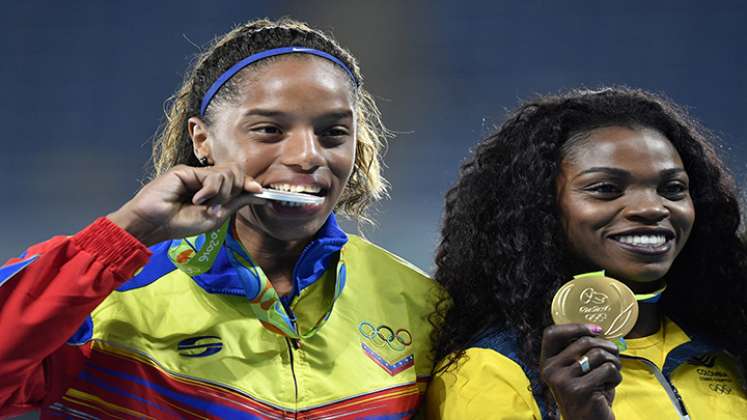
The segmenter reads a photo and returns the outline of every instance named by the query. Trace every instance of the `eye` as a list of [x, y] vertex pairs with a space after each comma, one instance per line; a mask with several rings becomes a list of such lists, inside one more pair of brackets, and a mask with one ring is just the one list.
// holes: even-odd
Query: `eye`
[[689, 191], [689, 186], [685, 183], [681, 181], [670, 181], [663, 185], [660, 189], [660, 194], [672, 200], [678, 200], [684, 198]]
[[591, 185], [585, 188], [585, 190], [593, 195], [604, 199], [608, 199], [615, 198], [622, 194], [622, 190], [618, 185], [611, 183], [605, 182]]
[[335, 126], [327, 129], [322, 132], [321, 135], [325, 137], [338, 137], [345, 136], [349, 134], [349, 130], [347, 128], [340, 126]]
[[259, 142], [268, 143], [274, 143], [282, 140], [283, 136], [283, 130], [279, 127], [275, 125], [271, 124], [263, 124], [250, 127], [248, 132], [249, 138]]
[[347, 127], [338, 125], [327, 128], [323, 130], [318, 134], [322, 143], [327, 147], [333, 147], [338, 146], [345, 143], [349, 139], [350, 135], [350, 131]]
[[260, 126], [252, 127], [251, 130], [252, 134], [253, 133], [268, 135], [273, 135], [280, 134], [281, 130], [277, 127], [272, 125], [262, 125]]

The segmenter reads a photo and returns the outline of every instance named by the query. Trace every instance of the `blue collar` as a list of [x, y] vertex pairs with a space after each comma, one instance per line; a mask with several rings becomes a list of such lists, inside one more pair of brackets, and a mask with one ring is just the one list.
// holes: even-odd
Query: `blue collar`
[[[294, 268], [293, 273], [294, 288], [292, 293], [281, 298], [286, 306], [305, 288], [309, 286], [319, 279], [328, 268], [335, 263], [339, 252], [348, 240], [347, 236], [339, 227], [333, 212], [309, 244], [305, 247]], [[193, 278], [203, 289], [210, 293], [246, 296], [245, 284], [240, 277], [229, 258], [227, 249], [232, 250], [248, 261], [253, 261], [238, 240], [234, 236], [230, 228], [225, 242], [210, 270]]]

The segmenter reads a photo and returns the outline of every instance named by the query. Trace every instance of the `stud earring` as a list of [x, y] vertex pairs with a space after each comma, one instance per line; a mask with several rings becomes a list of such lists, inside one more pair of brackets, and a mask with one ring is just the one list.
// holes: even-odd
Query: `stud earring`
[[198, 159], [200, 164], [203, 166], [208, 166], [208, 161], [207, 157], [203, 157], [205, 156], [202, 157]]

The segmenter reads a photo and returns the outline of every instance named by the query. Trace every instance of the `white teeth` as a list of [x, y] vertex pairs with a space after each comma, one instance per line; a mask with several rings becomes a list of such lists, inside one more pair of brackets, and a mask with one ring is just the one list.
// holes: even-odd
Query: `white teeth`
[[302, 185], [280, 184], [270, 184], [269, 187], [276, 190], [291, 192], [302, 193], [319, 193], [322, 189], [316, 185]]
[[284, 206], [293, 207], [300, 207], [304, 205], [305, 204], [295, 202], [283, 201], [279, 201], [280, 204]]
[[619, 242], [636, 246], [643, 246], [658, 247], [663, 245], [666, 241], [665, 235], [657, 234], [655, 235], [630, 235], [620, 236], [616, 238]]

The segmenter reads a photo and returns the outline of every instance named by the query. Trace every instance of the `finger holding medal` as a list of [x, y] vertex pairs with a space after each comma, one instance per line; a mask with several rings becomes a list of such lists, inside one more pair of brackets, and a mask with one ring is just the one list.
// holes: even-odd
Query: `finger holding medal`
[[599, 337], [603, 331], [601, 326], [590, 324], [563, 324], [546, 327], [543, 334], [540, 364], [540, 377], [548, 386], [557, 402], [563, 417], [569, 419], [614, 419], [611, 407], [614, 396], [614, 388], [622, 381], [618, 347], [610, 341]]
[[193, 167], [185, 165], [178, 165], [145, 185], [134, 197], [119, 209], [108, 216], [113, 222], [126, 230], [146, 245], [151, 245], [165, 240], [185, 237], [203, 233], [218, 227], [239, 208], [251, 204], [257, 204], [264, 201], [251, 193], [262, 193], [262, 188], [252, 177], [246, 176], [238, 163], [221, 166]]
[[[560, 410], [566, 418], [614, 418], [611, 409], [615, 393], [614, 388], [623, 380], [619, 371], [622, 367], [619, 357], [619, 349], [623, 346], [621, 338], [630, 332], [638, 320], [639, 308], [634, 293], [623, 283], [605, 276], [604, 270], [577, 275], [558, 290], [551, 303], [551, 314], [556, 325], [545, 328], [542, 341], [540, 377], [549, 386]], [[592, 320], [600, 321], [601, 325], [582, 323]]]

